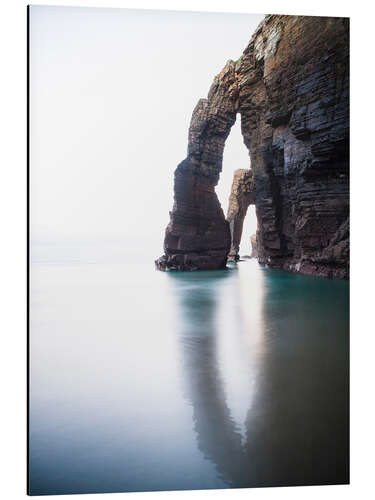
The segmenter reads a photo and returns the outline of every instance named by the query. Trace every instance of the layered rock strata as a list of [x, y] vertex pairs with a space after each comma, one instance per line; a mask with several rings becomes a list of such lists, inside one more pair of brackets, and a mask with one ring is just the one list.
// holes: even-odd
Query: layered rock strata
[[225, 267], [232, 243], [229, 224], [226, 220], [215, 192], [221, 169], [224, 144], [238, 112], [241, 116], [241, 126], [244, 142], [250, 153], [258, 227], [257, 242], [259, 261], [270, 266], [309, 274], [345, 278], [349, 274], [349, 20], [344, 18], [271, 15], [262, 21], [239, 60], [229, 61], [215, 78], [206, 99], [201, 99], [194, 110], [189, 130], [188, 155], [175, 171], [174, 204], [164, 242], [165, 255], [156, 261], [158, 269], [217, 269]]
[[228, 256], [228, 260], [235, 261], [239, 261], [239, 248], [241, 240], [244, 221], [249, 205], [255, 203], [254, 183], [252, 171], [249, 169], [239, 169], [235, 171], [229, 199], [227, 218], [229, 225], [231, 237], [231, 248]]
[[174, 175], [174, 203], [165, 235], [164, 246], [165, 254], [155, 262], [160, 270], [209, 270], [225, 268], [231, 241], [229, 226], [215, 192], [222, 166], [222, 160], [225, 141], [235, 120], [238, 107], [238, 87], [235, 72], [235, 62], [229, 61], [220, 74], [216, 76], [206, 99], [200, 99], [193, 112], [189, 130], [187, 158], [178, 165]]

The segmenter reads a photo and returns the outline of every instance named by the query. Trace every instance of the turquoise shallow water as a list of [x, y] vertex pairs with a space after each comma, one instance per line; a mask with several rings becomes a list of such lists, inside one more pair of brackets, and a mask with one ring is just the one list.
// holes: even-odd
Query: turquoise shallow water
[[141, 266], [120, 262], [42, 262], [31, 265], [30, 344], [30, 486], [32, 494], [108, 492], [342, 483], [348, 482], [348, 398], [349, 282], [296, 275], [264, 268], [253, 261], [241, 262], [224, 271], [184, 273], [163, 273], [155, 271], [149, 261]]

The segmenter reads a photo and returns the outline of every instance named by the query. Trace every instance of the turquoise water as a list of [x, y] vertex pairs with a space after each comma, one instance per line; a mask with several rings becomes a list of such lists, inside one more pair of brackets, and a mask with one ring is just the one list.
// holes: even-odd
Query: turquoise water
[[154, 270], [150, 259], [141, 266], [119, 260], [112, 262], [38, 262], [31, 265], [30, 344], [30, 489], [33, 494], [83, 493], [342, 483], [348, 482], [348, 396], [349, 282], [296, 275], [268, 269], [251, 260], [239, 263], [223, 271], [183, 273], [163, 273]]

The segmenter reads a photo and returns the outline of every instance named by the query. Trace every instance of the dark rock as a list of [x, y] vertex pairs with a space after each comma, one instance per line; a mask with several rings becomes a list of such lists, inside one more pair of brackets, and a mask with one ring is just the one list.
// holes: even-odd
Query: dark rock
[[238, 261], [240, 257], [238, 253], [242, 235], [244, 221], [249, 204], [254, 204], [255, 199], [254, 192], [254, 184], [252, 171], [249, 169], [239, 169], [235, 171], [229, 201], [227, 217], [231, 235], [231, 248], [228, 256], [228, 260], [233, 261]]
[[165, 255], [157, 266], [161, 269], [216, 269], [225, 267], [228, 254], [236, 260], [243, 207], [233, 212], [226, 221], [215, 191], [221, 170], [224, 145], [237, 114], [241, 114], [242, 133], [251, 158], [252, 190], [258, 220], [257, 247], [259, 261], [270, 266], [304, 273], [345, 278], [349, 275], [349, 20], [342, 18], [273, 15], [260, 24], [238, 62], [229, 61], [213, 82], [207, 98], [199, 101], [193, 113], [189, 131], [188, 155], [175, 172], [174, 204], [164, 243]]

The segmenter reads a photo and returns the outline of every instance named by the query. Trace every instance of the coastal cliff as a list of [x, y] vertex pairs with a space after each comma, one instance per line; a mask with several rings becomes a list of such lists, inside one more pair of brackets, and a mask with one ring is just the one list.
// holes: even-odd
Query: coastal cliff
[[158, 269], [183, 270], [219, 269], [225, 267], [229, 255], [236, 254], [238, 235], [233, 226], [241, 224], [241, 211], [235, 216], [229, 214], [226, 220], [215, 191], [221, 170], [225, 141], [236, 118], [240, 113], [242, 134], [251, 159], [251, 195], [255, 204], [258, 223], [257, 238], [258, 261], [269, 266], [302, 273], [341, 278], [349, 277], [349, 20], [345, 18], [269, 15], [261, 22], [238, 61], [228, 61], [222, 71], [215, 77], [206, 99], [201, 99], [194, 110], [189, 128], [188, 155], [175, 170], [174, 205], [166, 231], [163, 256], [156, 261]]

